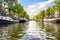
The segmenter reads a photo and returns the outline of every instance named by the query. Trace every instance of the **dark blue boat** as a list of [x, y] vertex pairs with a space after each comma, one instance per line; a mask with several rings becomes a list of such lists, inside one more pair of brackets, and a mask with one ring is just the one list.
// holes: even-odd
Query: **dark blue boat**
[[7, 20], [0, 19], [0, 24], [10, 24], [15, 22]]

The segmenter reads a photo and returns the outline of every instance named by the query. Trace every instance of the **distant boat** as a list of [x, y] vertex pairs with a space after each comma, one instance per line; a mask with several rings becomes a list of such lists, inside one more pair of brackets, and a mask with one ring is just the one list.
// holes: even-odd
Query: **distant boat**
[[0, 24], [5, 24], [16, 23], [20, 21], [18, 20], [13, 20], [11, 17], [7, 16], [0, 16]]
[[26, 18], [22, 17], [20, 17], [19, 20], [19, 22], [26, 22], [28, 20]]

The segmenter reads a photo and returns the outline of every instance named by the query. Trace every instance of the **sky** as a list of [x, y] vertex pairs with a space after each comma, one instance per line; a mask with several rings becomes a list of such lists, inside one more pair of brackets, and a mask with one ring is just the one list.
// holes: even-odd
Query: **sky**
[[25, 8], [29, 5], [35, 4], [39, 2], [48, 1], [46, 0], [22, 0], [20, 4]]
[[49, 7], [53, 5], [54, 1], [57, 1], [55, 0], [19, 0], [19, 3], [22, 5], [24, 9], [27, 13], [28, 14], [30, 15], [30, 19], [31, 18], [39, 13], [40, 11], [45, 10]]

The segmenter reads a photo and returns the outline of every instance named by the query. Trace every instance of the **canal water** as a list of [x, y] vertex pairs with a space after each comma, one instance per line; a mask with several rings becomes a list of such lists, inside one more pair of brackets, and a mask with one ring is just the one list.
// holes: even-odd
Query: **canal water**
[[44, 22], [40, 22], [32, 21], [28, 21], [30, 22], [22, 23], [12, 24], [8, 24], [0, 25], [0, 40], [60, 40], [60, 24], [56, 24]]

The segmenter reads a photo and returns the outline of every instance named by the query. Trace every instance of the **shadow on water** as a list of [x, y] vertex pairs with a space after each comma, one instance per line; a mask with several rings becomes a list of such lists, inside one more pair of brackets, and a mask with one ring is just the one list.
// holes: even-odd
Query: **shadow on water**
[[22, 40], [22, 37], [25, 33], [25, 31], [28, 27], [27, 28], [26, 24], [29, 25], [26, 23], [19, 23], [15, 24], [11, 24], [7, 25], [8, 24], [2, 25], [0, 25], [0, 40], [20, 40], [18, 39]]

